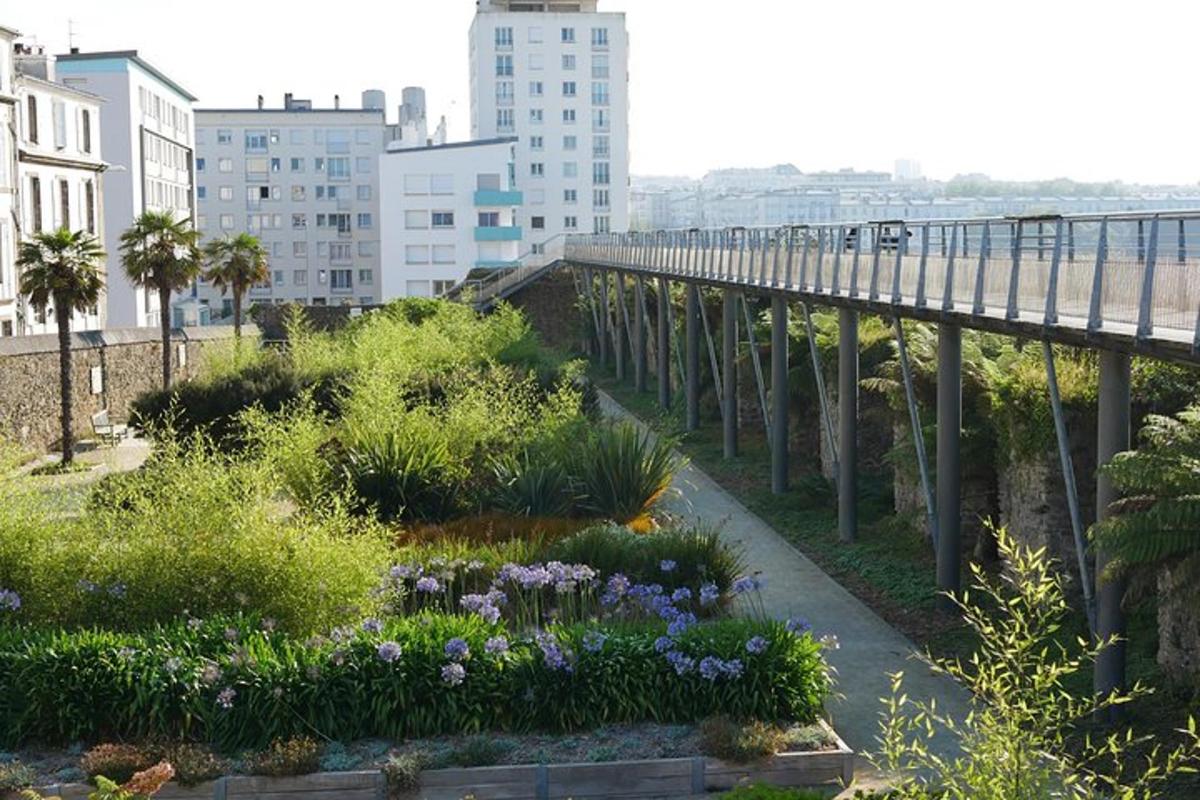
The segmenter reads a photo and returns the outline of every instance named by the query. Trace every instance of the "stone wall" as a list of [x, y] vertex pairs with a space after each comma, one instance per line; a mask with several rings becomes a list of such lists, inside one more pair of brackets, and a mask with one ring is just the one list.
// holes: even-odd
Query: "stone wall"
[[[92, 437], [91, 416], [107, 408], [113, 421], [127, 421], [132, 401], [141, 393], [161, 387], [161, 356], [160, 331], [148, 329], [120, 329], [72, 334], [73, 414], [76, 434], [83, 439]], [[39, 451], [52, 449], [60, 439], [59, 356], [57, 334], [0, 339], [0, 434], [28, 449]], [[232, 327], [206, 327], [173, 331], [173, 381], [187, 380], [197, 375], [205, 346], [232, 336]], [[99, 370], [99, 392], [93, 392], [92, 370]], [[253, 336], [257, 332], [251, 327], [246, 334]]]
[[[580, 352], [584, 346], [585, 330], [582, 315], [577, 303], [578, 297], [570, 270], [559, 269], [525, 286], [507, 298], [509, 304], [523, 312], [526, 318], [547, 345], [568, 352]], [[632, 324], [634, 290], [627, 282], [626, 289]], [[648, 310], [651, 304], [647, 299]]]

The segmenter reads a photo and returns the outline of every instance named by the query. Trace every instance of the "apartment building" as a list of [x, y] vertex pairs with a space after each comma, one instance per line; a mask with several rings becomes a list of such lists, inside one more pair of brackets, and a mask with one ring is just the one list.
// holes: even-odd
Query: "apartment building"
[[17, 333], [18, 306], [17, 277], [15, 264], [17, 231], [14, 223], [20, 216], [17, 194], [16, 132], [18, 128], [15, 71], [12, 56], [14, 43], [20, 34], [15, 30], [0, 25], [0, 336], [11, 336]]
[[[342, 108], [338, 98], [332, 108], [314, 108], [311, 101], [285, 94], [283, 108], [266, 108], [260, 99], [258, 107], [249, 109], [201, 109], [197, 111], [198, 226], [205, 240], [245, 231], [259, 238], [267, 249], [271, 273], [270, 283], [251, 289], [250, 303], [333, 305], [378, 303], [380, 295], [379, 159], [389, 138], [400, 134], [386, 126], [384, 93], [370, 89], [363, 93], [363, 108]], [[194, 299], [211, 307], [213, 319], [230, 315], [232, 299], [200, 281]]]
[[[55, 58], [38, 45], [16, 43], [12, 50], [18, 129], [16, 185], [20, 208], [20, 224], [23, 237], [64, 228], [98, 235], [102, 228], [101, 177], [106, 165], [101, 159], [100, 122], [102, 99], [91, 93], [55, 82]], [[51, 333], [57, 330], [56, 307], [39, 310], [28, 307], [23, 297], [18, 297], [14, 305], [15, 316], [10, 327], [0, 320], [0, 334], [7, 330], [19, 334]], [[72, 330], [95, 330], [105, 326], [105, 309], [99, 304], [83, 312], [69, 310]]]
[[514, 136], [409, 149], [392, 148], [380, 159], [382, 249], [382, 299], [386, 301], [399, 297], [430, 297], [439, 296], [477, 269], [486, 270], [516, 266], [521, 252], [522, 229], [518, 219], [524, 196], [515, 187], [514, 162], [518, 141]]
[[58, 82], [104, 98], [100, 110], [100, 151], [110, 166], [105, 176], [104, 245], [108, 255], [106, 306], [108, 327], [135, 327], [158, 326], [161, 312], [157, 293], [131, 284], [121, 266], [119, 236], [146, 210], [166, 211], [195, 221], [193, 95], [138, 55], [137, 50], [94, 52], [74, 52], [56, 57]]
[[524, 202], [519, 221], [525, 232], [525, 250], [538, 251], [551, 238], [565, 233], [623, 231], [628, 229], [629, 180], [628, 35], [623, 13], [599, 12], [596, 0], [544, 0], [479, 0], [470, 33], [471, 115], [473, 140], [515, 135], [519, 140], [515, 161], [516, 177], [523, 187]]

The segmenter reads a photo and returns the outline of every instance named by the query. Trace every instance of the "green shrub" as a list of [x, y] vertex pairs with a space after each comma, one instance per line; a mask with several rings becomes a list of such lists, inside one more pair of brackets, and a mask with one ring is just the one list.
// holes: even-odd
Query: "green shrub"
[[734, 763], [749, 763], [763, 760], [782, 750], [785, 740], [784, 732], [776, 726], [760, 721], [739, 722], [726, 716], [717, 716], [703, 721], [700, 727], [701, 753]]
[[780, 787], [759, 783], [746, 786], [741, 786], [724, 793], [720, 797], [726, 800], [828, 800], [830, 793], [821, 790]]
[[111, 743], [98, 745], [85, 752], [80, 761], [80, 768], [92, 779], [102, 776], [120, 784], [129, 781], [135, 773], [148, 769], [159, 762], [157, 754], [150, 749], [139, 745], [119, 743]]
[[183, 742], [169, 745], [161, 749], [161, 759], [170, 763], [175, 768], [175, 779], [181, 786], [190, 787], [219, 778], [231, 771], [231, 765], [219, 757], [204, 745]]
[[321, 749], [317, 742], [306, 736], [296, 736], [291, 738], [274, 740], [263, 752], [255, 754], [247, 760], [248, 771], [252, 774], [276, 777], [293, 776], [311, 774], [319, 771]]
[[0, 794], [10, 792], [16, 792], [29, 786], [33, 783], [37, 776], [33, 769], [18, 760], [0, 762]]
[[535, 460], [528, 451], [517, 457], [497, 460], [493, 468], [497, 487], [494, 494], [494, 508], [509, 513], [537, 517], [565, 517], [571, 513], [574, 500], [570, 475], [563, 465], [552, 461]]
[[345, 471], [359, 509], [372, 512], [382, 521], [402, 519], [442, 520], [449, 517], [458, 497], [458, 485], [448, 464], [449, 453], [445, 445], [411, 438], [389, 431], [379, 438], [356, 445], [348, 450], [345, 457]]
[[669, 442], [639, 431], [630, 421], [602, 426], [589, 439], [579, 443], [572, 456], [570, 468], [578, 486], [579, 506], [586, 515], [609, 518], [622, 523], [629, 523], [648, 513], [651, 508], [667, 491], [680, 465]]
[[381, 769], [385, 777], [391, 797], [395, 798], [403, 796], [407, 793], [420, 788], [420, 774], [423, 769], [427, 769], [432, 762], [432, 757], [424, 751], [414, 751], [391, 756]]
[[[305, 640], [260, 631], [243, 622], [215, 620], [196, 629], [183, 623], [137, 635], [86, 631], [63, 633], [0, 626], [0, 744], [7, 746], [33, 741], [60, 743], [109, 736], [130, 740], [177, 740], [183, 737], [211, 743], [223, 751], [262, 747], [273, 741], [308, 734], [345, 742], [373, 737], [394, 739], [488, 731], [575, 730], [646, 721], [689, 722], [722, 713], [741, 718], [814, 720], [829, 688], [819, 645], [808, 636], [794, 636], [779, 623], [732, 620], [694, 626], [678, 636], [675, 648], [694, 665], [681, 676], [654, 643], [664, 633], [661, 624], [611, 626], [598, 649], [587, 627], [551, 628], [555, 641], [513, 638], [507, 653], [487, 652], [486, 641], [504, 632], [476, 617], [429, 616], [391, 621], [377, 634], [358, 633]], [[442, 672], [448, 661], [444, 646], [455, 637], [469, 644], [462, 683], [450, 686]], [[740, 664], [738, 676], [705, 677], [697, 666], [706, 657]], [[745, 644], [756, 635], [772, 643], [763, 653], [749, 656]], [[382, 645], [396, 642], [400, 652]]]
[[487, 735], [476, 735], [467, 738], [462, 744], [456, 747], [448, 754], [446, 759], [447, 765], [467, 768], [491, 766], [498, 764], [515, 748], [512, 742], [501, 738]]

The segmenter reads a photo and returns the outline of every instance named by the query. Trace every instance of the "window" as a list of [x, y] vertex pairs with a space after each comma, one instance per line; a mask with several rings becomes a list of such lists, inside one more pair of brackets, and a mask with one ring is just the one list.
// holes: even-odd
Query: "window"
[[300, 258], [306, 258], [308, 250], [306, 241], [293, 241], [293, 257]]
[[578, 219], [574, 216], [565, 216], [563, 226], [565, 230], [576, 230], [578, 227]]
[[609, 59], [609, 55], [595, 55], [592, 59], [592, 79], [608, 79], [610, 76]]
[[435, 174], [430, 176], [431, 195], [452, 195], [454, 191], [454, 179], [452, 174]]
[[303, 229], [307, 228], [307, 215], [302, 213], [294, 213], [292, 216], [292, 229]]
[[233, 162], [231, 158], [218, 158], [218, 171], [222, 173], [232, 173], [233, 169]]
[[514, 83], [511, 81], [498, 81], [496, 84], [496, 98], [497, 104], [503, 106], [512, 105], [514, 101]]
[[606, 159], [610, 157], [610, 137], [605, 135], [598, 135], [593, 138], [593, 158]]
[[[326, 242], [318, 242], [317, 249], [317, 258], [327, 258], [329, 250], [328, 243]], [[318, 215], [318, 227], [324, 227], [324, 215]], [[320, 282], [324, 283], [323, 277]]]
[[531, 227], [536, 230], [545, 230], [545, 216], [533, 216], [531, 219]]
[[276, 157], [270, 159], [270, 171], [273, 173], [277, 173], [281, 171], [281, 159]]
[[245, 134], [245, 152], [266, 152], [268, 148], [268, 141], [266, 131], [247, 131]]
[[593, 48], [607, 48], [609, 45], [609, 33], [607, 28], [593, 28], [591, 33], [592, 37], [592, 44]]
[[599, 234], [605, 234], [610, 232], [611, 228], [610, 218], [606, 216], [598, 216], [594, 218], [594, 233]]
[[206, 186], [197, 186], [197, 200], [206, 200]]
[[206, 164], [205, 158], [201, 157], [195, 159], [196, 169], [197, 172], [204, 172]]
[[496, 58], [496, 77], [513, 77], [513, 57], [510, 55], [498, 55]]
[[566, 124], [575, 124], [576, 120], [576, 113], [575, 109], [564, 109], [562, 113], [563, 123]]
[[280, 131], [277, 129], [271, 129], [269, 135], [269, 140], [271, 144], [278, 144], [280, 141]]
[[307, 285], [307, 270], [301, 269], [293, 270], [293, 284], [299, 286]]
[[495, 29], [495, 44], [497, 48], [511, 48], [513, 45], [513, 29], [510, 27], [499, 27]]
[[597, 209], [608, 209], [610, 206], [610, 192], [606, 189], [593, 189], [593, 206]]
[[371, 269], [358, 269], [358, 281], [360, 285], [373, 285], [373, 273]]
[[454, 218], [454, 212], [446, 211], [440, 212], [436, 211], [432, 213], [432, 227], [436, 229], [441, 228], [443, 229], [454, 228], [455, 223]]
[[533, 26], [528, 29], [528, 40], [530, 44], [539, 44], [543, 42], [543, 29], [539, 26]]
[[563, 150], [568, 151], [573, 151], [577, 150], [577, 137], [574, 135], [567, 135], [563, 137]]
[[372, 187], [369, 185], [358, 185], [356, 188], [356, 196], [359, 201], [370, 201], [372, 197]]
[[477, 189], [483, 191], [498, 191], [500, 188], [500, 175], [495, 173], [483, 173], [477, 175]]
[[353, 288], [352, 277], [352, 269], [334, 269], [330, 271], [330, 286], [332, 290], [350, 290]]
[[409, 230], [417, 230], [429, 228], [429, 215], [427, 211], [421, 210], [409, 210], [405, 212], [405, 228]]
[[368, 157], [357, 157], [355, 160], [355, 171], [360, 174], [365, 174], [371, 172], [371, 163], [372, 159]]
[[510, 108], [501, 108], [497, 110], [497, 129], [501, 132], [509, 132], [513, 131], [515, 126], [514, 115], [514, 110]]
[[314, 159], [314, 172], [323, 172], [325, 169], [325, 158], [318, 157]]
[[405, 248], [405, 264], [429, 264], [429, 246], [425, 245], [407, 245]]
[[607, 82], [592, 82], [592, 104], [598, 106], [608, 106], [610, 102], [609, 85]]
[[90, 110], [84, 108], [81, 112], [82, 151], [89, 154], [92, 152], [91, 135], [91, 117]]
[[564, 71], [574, 71], [576, 68], [576, 56], [573, 54], [564, 54], [561, 58], [561, 66]]
[[70, 199], [69, 184], [66, 179], [58, 179], [59, 208], [58, 211], [59, 214], [58, 227], [71, 227], [70, 212]]
[[361, 257], [374, 257], [377, 253], [377, 243], [373, 241], [360, 241], [358, 244], [358, 255]]
[[349, 262], [352, 258], [352, 248], [350, 242], [332, 242], [329, 246], [329, 256], [331, 261], [342, 262]]
[[608, 162], [595, 162], [593, 165], [593, 183], [597, 185], [608, 185], [610, 182], [610, 166]]
[[332, 228], [337, 228], [339, 233], [349, 233], [351, 229], [350, 218], [350, 213], [338, 213], [327, 215], [328, 222], [328, 226]]
[[576, 40], [574, 27], [564, 27], [561, 30], [560, 42], [565, 44], [574, 43]]
[[406, 195], [428, 195], [430, 186], [429, 175], [408, 174], [404, 176], [404, 191]]
[[86, 231], [91, 234], [95, 234], [96, 230], [95, 197], [95, 187], [93, 181], [88, 180], [84, 182], [85, 222]]
[[346, 154], [350, 152], [350, 132], [346, 129], [328, 129], [325, 133], [326, 152], [329, 154]]
[[563, 178], [576, 178], [578, 175], [578, 162], [563, 162]]
[[577, 190], [573, 189], [565, 189], [563, 195], [563, 200], [564, 204], [577, 204]]
[[37, 99], [35, 95], [31, 94], [27, 96], [27, 138], [30, 143], [38, 143], [39, 139], [37, 108]]
[[305, 130], [293, 129], [289, 133], [289, 141], [291, 145], [302, 145], [306, 143]]
[[544, 85], [542, 81], [531, 81], [529, 85], [529, 93], [531, 97], [540, 97], [544, 96]]
[[602, 108], [593, 109], [593, 131], [600, 132], [606, 132], [610, 130], [610, 119], [608, 111]]
[[290, 160], [290, 171], [294, 173], [302, 173], [304, 170], [304, 159], [297, 157], [292, 157]]
[[233, 229], [234, 225], [234, 218], [232, 214], [221, 214], [219, 220], [220, 228], [227, 231]]
[[545, 173], [545, 166], [543, 162], [534, 162], [530, 164], [530, 171], [531, 177], [543, 177]]
[[295, 202], [302, 202], [306, 200], [306, 187], [303, 185], [293, 185], [291, 188], [291, 199]]
[[526, 192], [526, 195], [529, 205], [534, 206], [545, 205], [545, 190], [540, 188], [535, 189], [531, 189]]
[[478, 212], [478, 227], [485, 228], [493, 228], [500, 227], [500, 216], [499, 212]]
[[373, 227], [373, 217], [371, 213], [363, 212], [357, 214], [357, 227], [360, 229], [369, 229]]
[[577, 97], [577, 83], [574, 81], [564, 81], [562, 85], [562, 92], [564, 97]]
[[349, 180], [350, 176], [350, 159], [347, 157], [331, 157], [327, 159], [327, 174], [330, 180]]
[[541, 71], [545, 69], [545, 56], [541, 53], [532, 53], [529, 57], [529, 69], [532, 71]]
[[539, 151], [544, 149], [544, 138], [541, 136], [530, 136], [530, 146], [531, 150]]
[[274, 270], [274, 284], [277, 286], [282, 286], [284, 283], [284, 270]]
[[434, 245], [432, 248], [432, 260], [434, 264], [451, 264], [455, 263], [455, 249], [454, 245]]
[[227, 129], [218, 129], [217, 134], [217, 144], [232, 144], [232, 131]]
[[530, 109], [530, 123], [539, 125], [543, 123], [544, 119], [544, 110], [539, 108], [540, 109]]
[[233, 186], [220, 186], [218, 192], [219, 200], [226, 202], [233, 200]]

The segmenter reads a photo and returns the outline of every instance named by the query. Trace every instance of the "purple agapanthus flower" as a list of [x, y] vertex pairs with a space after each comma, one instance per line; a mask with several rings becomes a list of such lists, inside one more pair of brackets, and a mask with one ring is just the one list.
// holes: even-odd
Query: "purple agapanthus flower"
[[664, 653], [672, 650], [675, 644], [671, 638], [667, 636], [662, 636], [657, 638], [654, 644], [655, 650], [660, 653]]
[[660, 562], [660, 568], [662, 572], [667, 573], [674, 572], [677, 567], [677, 562], [670, 559], [665, 559]]
[[461, 685], [464, 681], [466, 676], [466, 671], [464, 666], [459, 663], [450, 663], [442, 667], [441, 672], [441, 678], [444, 683], [452, 687]]
[[695, 660], [681, 652], [672, 650], [666, 654], [666, 658], [678, 675], [682, 676], [692, 671], [695, 667]]
[[680, 613], [668, 626], [668, 635], [674, 637], [680, 635], [690, 627], [696, 623], [696, 616], [688, 611], [687, 613]]
[[723, 673], [731, 679], [735, 679], [741, 676], [743, 672], [743, 662], [739, 659], [732, 659], [721, 664], [721, 669]]
[[692, 593], [690, 589], [686, 587], [679, 587], [671, 594], [671, 601], [677, 604], [690, 602], [692, 598]]
[[416, 582], [415, 587], [418, 592], [427, 593], [435, 593], [441, 591], [441, 586], [436, 578], [429, 576], [420, 577]]
[[448, 641], [444, 648], [445, 655], [454, 661], [461, 661], [468, 657], [470, 652], [468, 643], [464, 639], [456, 637]]
[[570, 652], [561, 646], [552, 634], [545, 633], [537, 636], [537, 643], [542, 652], [544, 662], [549, 669], [571, 672], [573, 668], [570, 658]]
[[375, 634], [382, 632], [384, 625], [378, 618], [368, 618], [362, 622], [361, 627], [363, 632]]
[[769, 645], [769, 641], [761, 636], [754, 636], [746, 642], [745, 648], [748, 653], [756, 655], [761, 654], [766, 651]]
[[497, 636], [488, 639], [485, 643], [484, 649], [486, 654], [497, 655], [507, 653], [509, 649], [509, 643], [506, 637], [502, 636]]
[[809, 632], [813, 629], [811, 625], [805, 618], [790, 618], [785, 622], [785, 627], [788, 632], [798, 635], [801, 635]]
[[77, 589], [86, 593], [94, 593], [100, 589], [97, 584], [87, 579], [80, 579], [77, 583]]
[[411, 577], [414, 573], [414, 568], [409, 565], [396, 565], [391, 567], [389, 573], [391, 578], [395, 580], [405, 580]]
[[0, 589], [0, 610], [15, 611], [19, 610], [21, 606], [21, 600], [18, 594], [13, 590]]
[[734, 594], [743, 594], [748, 592], [761, 590], [765, 585], [765, 581], [755, 574], [751, 576], [742, 576], [734, 580], [731, 588]]
[[401, 655], [401, 648], [399, 644], [393, 641], [388, 641], [380, 644], [376, 651], [378, 659], [386, 663], [392, 663], [399, 659]]
[[602, 649], [607, 639], [607, 635], [599, 631], [589, 631], [583, 636], [582, 643], [584, 650], [591, 653], [597, 653]]
[[713, 656], [707, 656], [700, 661], [699, 666], [700, 675], [705, 679], [711, 681], [715, 681], [722, 673], [722, 664], [721, 660]]
[[232, 687], [226, 687], [219, 692], [216, 699], [217, 705], [224, 710], [228, 710], [232, 708], [237, 694], [236, 690]]
[[111, 585], [107, 590], [109, 595], [115, 599], [124, 599], [126, 595], [126, 584], [118, 582]]

